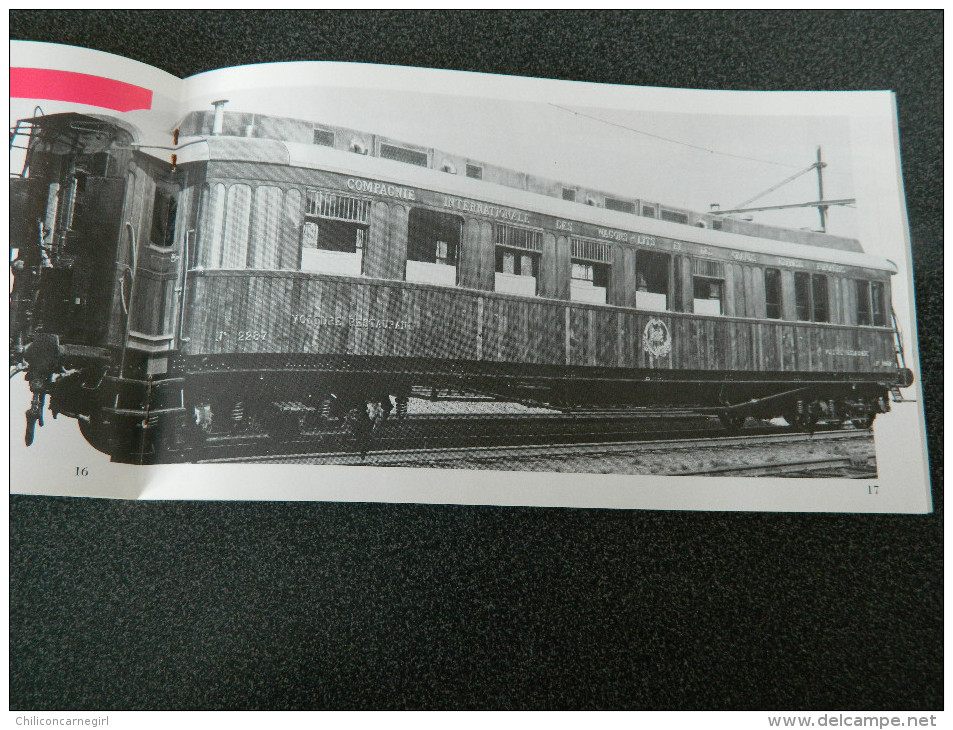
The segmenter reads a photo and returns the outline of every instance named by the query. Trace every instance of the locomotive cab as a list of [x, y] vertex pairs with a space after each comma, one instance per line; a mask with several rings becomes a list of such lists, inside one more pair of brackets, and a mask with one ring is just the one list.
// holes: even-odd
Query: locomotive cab
[[109, 321], [113, 273], [125, 187], [125, 169], [131, 154], [131, 134], [110, 122], [78, 114], [60, 114], [26, 120], [31, 130], [24, 168], [20, 177], [11, 181], [11, 248], [15, 250], [13, 260], [14, 287], [12, 332], [13, 360], [18, 360], [36, 332], [57, 336], [63, 344], [97, 346], [103, 343]]
[[[111, 330], [117, 326], [113, 292], [123, 283], [116, 276], [120, 230], [126, 190], [126, 173], [131, 160], [133, 135], [113, 121], [74, 113], [66, 113], [21, 120], [11, 138], [11, 148], [24, 148], [17, 143], [28, 136], [22, 170], [11, 181], [11, 262], [12, 274], [10, 338], [11, 367], [27, 371], [34, 402], [27, 414], [27, 443], [31, 442], [34, 424], [42, 422], [42, 411], [46, 395], [62, 389], [55, 386], [69, 374], [101, 372], [110, 358], [108, 347]], [[73, 410], [64, 402], [63, 412]]]

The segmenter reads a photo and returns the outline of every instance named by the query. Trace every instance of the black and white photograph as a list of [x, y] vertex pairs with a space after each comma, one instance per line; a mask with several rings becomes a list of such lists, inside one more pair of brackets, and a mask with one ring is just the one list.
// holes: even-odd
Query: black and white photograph
[[236, 725], [329, 729], [370, 720], [414, 725], [485, 724], [595, 725], [601, 728], [939, 728], [944, 718], [943, 351], [943, 10], [496, 9], [46, 8], [9, 11], [9, 282], [8, 715], [13, 727], [137, 728]]
[[[236, 488], [236, 466], [358, 466], [348, 480], [401, 483], [426, 470], [428, 480], [446, 481], [445, 469], [466, 470], [468, 483], [561, 474], [711, 479], [703, 490], [766, 480], [856, 480], [857, 492], [880, 487], [885, 448], [902, 432], [923, 456], [908, 245], [897, 181], [891, 97], [642, 90], [412, 69], [318, 64], [278, 64], [222, 70], [184, 80], [179, 102], [121, 113], [43, 99], [13, 99], [11, 352], [14, 372], [23, 371], [11, 411], [11, 432], [22, 434], [21, 460], [41, 465], [43, 448], [87, 450], [102, 464], [148, 467], [142, 480], [183, 482], [180, 464], [204, 487], [221, 478]], [[893, 504], [907, 510], [928, 504], [925, 477]], [[634, 500], [629, 480], [604, 486]]]

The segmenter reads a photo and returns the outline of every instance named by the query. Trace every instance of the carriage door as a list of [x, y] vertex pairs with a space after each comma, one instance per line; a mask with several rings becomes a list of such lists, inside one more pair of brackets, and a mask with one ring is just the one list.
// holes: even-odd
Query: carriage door
[[137, 278], [135, 285], [135, 305], [131, 311], [132, 322], [131, 331], [154, 336], [165, 335], [171, 336], [172, 324], [166, 321], [178, 270], [176, 250], [176, 222], [178, 211], [178, 187], [160, 180], [156, 182], [151, 205], [151, 221], [148, 225], [146, 246], [139, 245]]
[[107, 177], [107, 171], [112, 172], [106, 151], [88, 155], [78, 155], [69, 173], [60, 186], [53, 246], [65, 260], [71, 261], [68, 290], [58, 292], [66, 300], [63, 314], [67, 315], [66, 336], [88, 344], [100, 344], [105, 337], [112, 305], [113, 281], [125, 187], [125, 180], [121, 177]]

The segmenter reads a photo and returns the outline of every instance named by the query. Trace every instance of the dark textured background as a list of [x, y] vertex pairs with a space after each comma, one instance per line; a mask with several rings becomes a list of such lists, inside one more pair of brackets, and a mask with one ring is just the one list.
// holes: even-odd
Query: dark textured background
[[914, 251], [922, 367], [936, 511], [930, 516], [726, 514], [391, 505], [274, 503], [142, 503], [11, 497], [10, 705], [14, 708], [557, 708], [942, 709], [942, 13], [465, 13], [73, 12], [10, 11], [10, 37], [82, 45], [135, 58], [181, 75], [242, 63], [318, 59], [388, 63], [614, 83], [730, 89], [893, 89], [898, 96], [903, 167]]

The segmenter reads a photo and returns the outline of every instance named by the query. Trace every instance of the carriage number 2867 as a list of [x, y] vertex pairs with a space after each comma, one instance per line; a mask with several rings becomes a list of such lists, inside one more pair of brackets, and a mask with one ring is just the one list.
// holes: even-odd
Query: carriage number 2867
[[[241, 331], [237, 332], [237, 341], [241, 342], [248, 341], [264, 341], [267, 337], [267, 331], [247, 330], [249, 331]], [[223, 341], [229, 338], [231, 333], [224, 331], [220, 331], [217, 336], [218, 341]]]
[[263, 331], [239, 331], [237, 337], [238, 341], [261, 341], [267, 339], [267, 332]]

